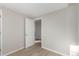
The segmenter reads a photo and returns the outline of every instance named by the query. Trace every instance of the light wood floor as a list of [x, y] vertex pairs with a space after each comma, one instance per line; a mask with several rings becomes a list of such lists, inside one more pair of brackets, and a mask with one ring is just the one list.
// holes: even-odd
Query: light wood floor
[[14, 53], [8, 56], [62, 56], [60, 55], [55, 53], [44, 49], [42, 47], [41, 49], [41, 44], [39, 43], [36, 44], [26, 49], [21, 50]]

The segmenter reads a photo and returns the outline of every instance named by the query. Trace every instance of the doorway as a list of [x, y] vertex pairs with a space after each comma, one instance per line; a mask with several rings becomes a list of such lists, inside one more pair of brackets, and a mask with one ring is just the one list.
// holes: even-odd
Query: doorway
[[37, 44], [41, 46], [41, 19], [37, 19], [39, 20], [35, 20], [35, 44]]
[[41, 47], [41, 19], [37, 20], [29, 19], [31, 18], [26, 18], [25, 21], [25, 38], [24, 42], [25, 40], [24, 46], [25, 44], [25, 48], [26, 48], [30, 47], [34, 45], [38, 47], [38, 46]]

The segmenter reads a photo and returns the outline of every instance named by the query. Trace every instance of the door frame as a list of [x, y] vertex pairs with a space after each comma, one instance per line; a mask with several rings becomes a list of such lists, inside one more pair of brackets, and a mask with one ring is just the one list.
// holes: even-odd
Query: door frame
[[[26, 27], [25, 21], [26, 23], [26, 17], [24, 20], [24, 48], [26, 48], [26, 40], [25, 35], [26, 37], [26, 32], [25, 25]], [[41, 48], [42, 46], [42, 18], [34, 18], [36, 19], [32, 19], [35, 21], [40, 19], [41, 21]], [[35, 33], [35, 29], [34, 27], [34, 31]], [[35, 25], [34, 24], [34, 26], [35, 26]], [[34, 36], [35, 38], [35, 35]], [[34, 43], [35, 45], [35, 42]]]
[[[28, 37], [28, 33], [26, 33], [26, 20], [29, 19], [27, 20], [32, 20], [34, 23], [34, 19], [29, 18], [25, 18], [24, 21], [24, 48], [29, 48], [27, 47], [26, 47], [27, 39], [26, 38], [26, 34]], [[34, 26], [34, 30], [33, 28], [34, 32], [32, 33], [35, 33], [35, 23]], [[35, 40], [35, 35], [34, 38]]]

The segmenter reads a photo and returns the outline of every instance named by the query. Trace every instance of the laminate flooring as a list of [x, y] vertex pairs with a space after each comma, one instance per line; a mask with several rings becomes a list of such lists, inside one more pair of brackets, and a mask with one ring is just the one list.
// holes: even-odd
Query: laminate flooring
[[36, 44], [26, 49], [23, 49], [14, 53], [9, 55], [10, 56], [62, 56], [59, 54], [55, 53], [51, 51], [49, 51], [45, 49], [41, 48], [41, 44], [40, 43], [36, 43]]

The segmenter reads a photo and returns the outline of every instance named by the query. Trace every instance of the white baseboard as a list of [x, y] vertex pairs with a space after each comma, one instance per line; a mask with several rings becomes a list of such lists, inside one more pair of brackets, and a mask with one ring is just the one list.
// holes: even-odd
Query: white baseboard
[[44, 47], [42, 47], [42, 48], [53, 52], [59, 54], [63, 56], [68, 56], [64, 54], [54, 50]]
[[26, 46], [25, 48], [28, 48], [34, 45], [35, 43], [34, 41], [34, 43]]
[[7, 53], [1, 56], [7, 56], [20, 50], [24, 49], [24, 47], [20, 48], [11, 52]]
[[34, 42], [37, 43], [41, 42], [42, 41], [38, 40], [36, 41]]

